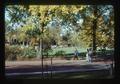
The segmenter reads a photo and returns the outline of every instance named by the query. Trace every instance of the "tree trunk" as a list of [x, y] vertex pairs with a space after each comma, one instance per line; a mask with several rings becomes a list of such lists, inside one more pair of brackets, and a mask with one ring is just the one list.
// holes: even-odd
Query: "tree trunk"
[[41, 54], [42, 50], [42, 43], [41, 39], [39, 39], [39, 43], [38, 48], [37, 57], [39, 60], [42, 56], [42, 52]]
[[[96, 52], [96, 20], [94, 20], [93, 23], [94, 27], [93, 25], [93, 51]], [[95, 53], [94, 52], [94, 54], [95, 54]]]
[[92, 45], [93, 49], [93, 56], [97, 55], [96, 54], [96, 35], [97, 23], [97, 17], [96, 19], [97, 15], [97, 6], [95, 5], [93, 6], [94, 10], [94, 17], [95, 17], [93, 21], [93, 47]]
[[41, 60], [42, 72], [42, 76], [44, 80], [44, 72], [43, 74], [44, 69], [42, 68], [44, 68], [44, 64], [43, 59], [44, 59], [43, 52], [43, 33], [44, 27], [44, 23], [42, 23], [42, 29], [41, 33], [42, 31], [41, 42], [41, 58], [42, 56]]
[[25, 46], [24, 40], [23, 42], [23, 46]]

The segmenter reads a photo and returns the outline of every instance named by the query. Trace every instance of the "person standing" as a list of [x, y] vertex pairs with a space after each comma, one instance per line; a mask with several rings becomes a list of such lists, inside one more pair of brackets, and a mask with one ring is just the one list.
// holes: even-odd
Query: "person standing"
[[86, 57], [86, 61], [89, 62], [91, 62], [92, 61], [91, 56], [92, 58], [92, 49], [87, 49]]
[[92, 57], [93, 53], [92, 48], [90, 48], [88, 54], [89, 58], [89, 62], [92, 62]]
[[89, 49], [87, 49], [86, 57], [86, 61], [89, 62], [89, 57], [88, 52], [89, 54]]

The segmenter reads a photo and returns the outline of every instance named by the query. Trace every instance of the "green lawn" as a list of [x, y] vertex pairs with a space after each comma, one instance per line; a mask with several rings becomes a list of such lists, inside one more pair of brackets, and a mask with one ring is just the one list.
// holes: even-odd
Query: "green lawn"
[[[61, 48], [57, 47], [53, 49], [53, 52], [50, 52], [49, 55], [56, 55], [54, 54], [58, 51], [62, 51], [60, 50], [65, 51], [66, 57], [67, 55], [70, 56], [69, 54], [73, 54], [75, 50], [75, 47], [67, 47]], [[83, 47], [85, 48], [81, 47], [77, 47], [78, 52], [79, 50], [80, 56], [85, 57], [86, 56], [87, 48]], [[113, 50], [107, 49], [106, 53], [112, 54], [113, 52]], [[101, 54], [101, 51], [97, 51], [96, 50], [97, 54]]]
[[[56, 48], [52, 50], [55, 52], [61, 50], [66, 51], [66, 53], [74, 53], [75, 49], [75, 47], [68, 47], [64, 48]], [[86, 50], [86, 48], [77, 47], [77, 50], [80, 52], [85, 52]]]
[[[62, 51], [60, 50], [65, 51], [66, 54], [74, 53], [75, 49], [75, 47], [69, 47], [61, 48], [55, 47], [57, 48], [54, 48], [52, 53], [50, 53], [50, 55], [54, 55], [57, 51]], [[76, 47], [78, 48], [76, 49], [80, 52], [86, 52], [86, 50], [87, 48]]]

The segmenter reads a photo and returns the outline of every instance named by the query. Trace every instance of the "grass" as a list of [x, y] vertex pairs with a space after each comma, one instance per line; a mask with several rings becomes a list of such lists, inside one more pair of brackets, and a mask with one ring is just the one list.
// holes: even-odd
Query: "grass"
[[[61, 48], [55, 47], [57, 48], [54, 48], [52, 53], [49, 53], [49, 56], [54, 56], [57, 51], [62, 51], [60, 50], [65, 51], [65, 56], [67, 57], [71, 57], [71, 54], [74, 54], [75, 48], [76, 47], [67, 47]], [[84, 58], [86, 56], [86, 52], [87, 48], [83, 47], [85, 48], [81, 47], [77, 47], [77, 49], [79, 52], [80, 53], [80, 57]], [[105, 52], [111, 54], [113, 53], [113, 50], [109, 50], [109, 49]], [[96, 51], [98, 55], [101, 55], [101, 51]]]
[[[32, 51], [30, 46], [28, 49], [21, 49], [23, 50], [19, 49], [21, 47], [17, 45], [13, 45], [15, 46], [11, 46], [10, 45], [7, 49], [6, 47], [6, 53], [5, 51], [6, 55], [6, 59], [11, 60], [15, 60], [13, 59], [14, 57], [16, 61], [16, 58], [21, 59], [21, 58], [25, 59], [26, 58], [31, 59], [34, 58], [32, 59], [36, 58], [37, 55], [41, 53], [42, 52], [35, 52], [34, 48]], [[80, 47], [63, 47], [64, 48], [57, 47], [53, 49], [52, 48], [53, 52], [49, 51], [49, 52], [48, 56], [47, 55], [47, 53], [44, 53], [44, 58], [46, 56], [47, 57], [56, 57], [64, 56], [65, 58], [69, 58], [73, 57], [75, 49], [76, 48], [77, 48], [77, 49], [79, 52], [79, 57], [83, 59], [86, 57], [86, 53], [87, 49], [86, 47], [82, 47], [78, 46]], [[104, 56], [104, 52], [103, 55], [102, 55], [101, 51], [97, 51], [97, 54], [98, 56]], [[107, 50], [107, 53], [111, 55], [113, 54], [113, 50], [111, 51], [112, 50]], [[58, 52], [58, 51], [64, 51], [65, 53], [66, 54], [62, 53], [63, 54], [59, 53]], [[56, 53], [57, 51], [57, 55]], [[9, 48], [10, 47], [10, 49]]]
[[[57, 47], [55, 48], [54, 48], [52, 53], [55, 54], [55, 52], [62, 50], [66, 52], [67, 53], [74, 53], [75, 49], [75, 47], [67, 47], [61, 48]], [[87, 48], [77, 47], [77, 49], [80, 53], [83, 52], [87, 52]], [[110, 49], [107, 50], [110, 51]], [[99, 52], [98, 50], [97, 52]]]
[[[49, 53], [49, 55], [53, 55], [58, 51], [62, 51], [60, 50], [65, 51], [66, 54], [69, 54], [74, 53], [75, 49], [75, 47], [69, 47], [59, 48], [57, 47], [53, 49], [53, 52]], [[86, 52], [86, 48], [77, 47], [77, 50], [81, 53], [82, 52]]]
[[[66, 52], [67, 53], [74, 53], [75, 49], [75, 47], [68, 47], [64, 48], [57, 48], [53, 49], [54, 52], [53, 53], [57, 51], [62, 50]], [[78, 47], [77, 50], [80, 52], [86, 52], [86, 48], [82, 48]]]

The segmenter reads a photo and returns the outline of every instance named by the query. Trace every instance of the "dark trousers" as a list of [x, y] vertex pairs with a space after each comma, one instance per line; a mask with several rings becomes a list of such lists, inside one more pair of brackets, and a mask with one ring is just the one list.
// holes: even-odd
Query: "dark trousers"
[[75, 55], [74, 57], [74, 61], [76, 58], [78, 61], [78, 56]]

